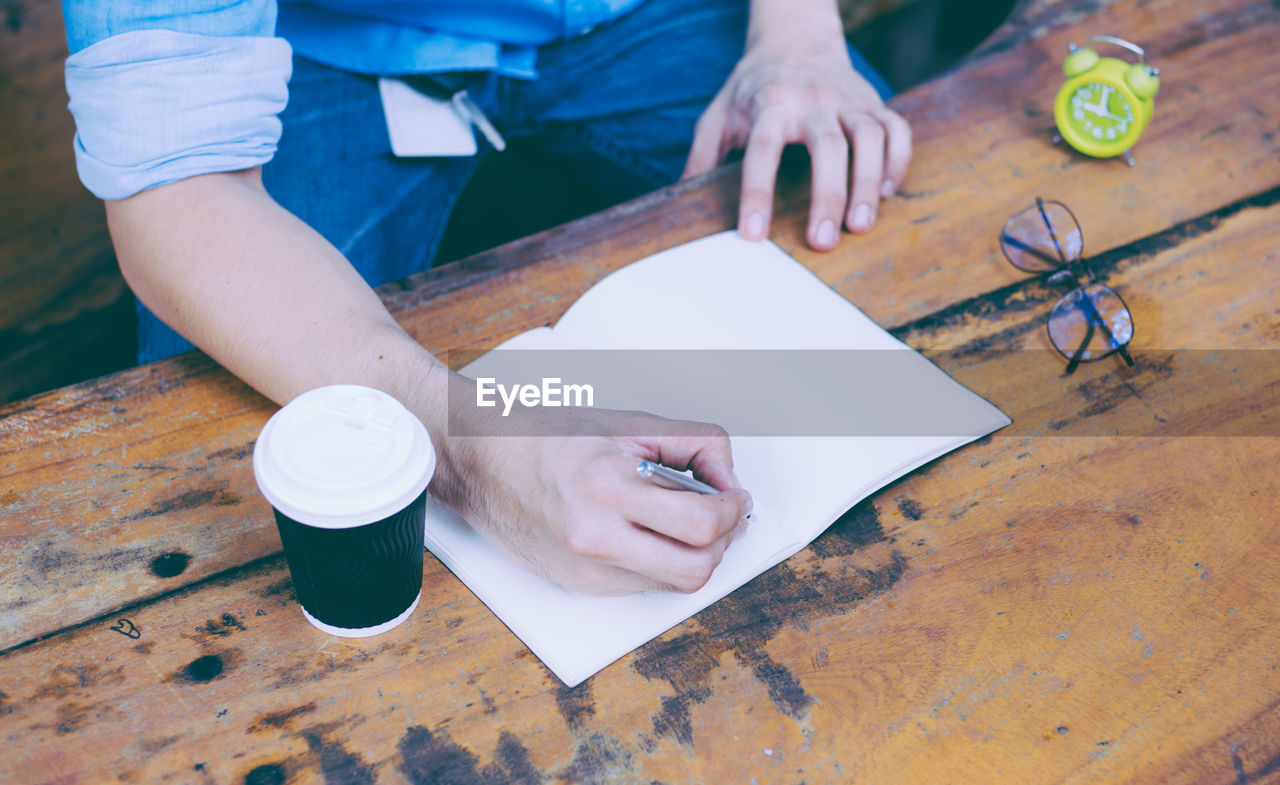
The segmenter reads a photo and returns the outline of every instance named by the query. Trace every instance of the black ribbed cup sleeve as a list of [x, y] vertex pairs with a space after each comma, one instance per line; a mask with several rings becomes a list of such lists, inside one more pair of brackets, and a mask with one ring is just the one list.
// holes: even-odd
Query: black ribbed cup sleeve
[[391, 620], [407, 610], [421, 590], [424, 552], [425, 491], [398, 513], [373, 523], [345, 529], [328, 529], [305, 525], [276, 510], [276, 520], [299, 602], [316, 619], [331, 626], [350, 629], [368, 628]]

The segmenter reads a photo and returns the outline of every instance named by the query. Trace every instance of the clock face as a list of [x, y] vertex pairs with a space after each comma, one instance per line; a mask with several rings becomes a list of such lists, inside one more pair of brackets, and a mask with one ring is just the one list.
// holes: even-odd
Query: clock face
[[1134, 122], [1134, 111], [1126, 97], [1111, 85], [1099, 82], [1087, 82], [1077, 87], [1070, 97], [1068, 105], [1069, 121], [1079, 134], [1103, 143], [1115, 141], [1122, 138], [1128, 133]]

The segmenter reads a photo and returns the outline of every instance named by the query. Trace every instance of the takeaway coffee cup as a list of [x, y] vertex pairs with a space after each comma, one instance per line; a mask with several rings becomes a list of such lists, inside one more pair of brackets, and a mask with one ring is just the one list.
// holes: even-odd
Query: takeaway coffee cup
[[424, 425], [393, 397], [375, 389], [351, 385], [335, 385], [307, 391], [274, 414], [263, 428], [254, 448], [254, 472], [259, 488], [272, 506], [299, 602], [308, 621], [325, 632], [346, 637], [364, 637], [392, 629], [410, 616], [420, 599], [423, 570], [425, 492], [436, 465], [436, 455]]

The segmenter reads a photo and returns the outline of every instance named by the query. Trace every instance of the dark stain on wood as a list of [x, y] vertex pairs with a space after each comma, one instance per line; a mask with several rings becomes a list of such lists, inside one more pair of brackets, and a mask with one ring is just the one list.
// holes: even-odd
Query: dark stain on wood
[[316, 705], [313, 701], [305, 705], [294, 707], [285, 711], [271, 713], [260, 716], [247, 728], [246, 733], [251, 734], [271, 730], [285, 729], [295, 718], [316, 711]]
[[47, 543], [31, 555], [29, 562], [32, 571], [41, 576], [47, 576], [78, 564], [84, 559], [71, 550], [54, 548], [52, 543]]
[[221, 637], [229, 635], [236, 631], [245, 631], [245, 627], [235, 616], [229, 613], [224, 613], [220, 620], [209, 619], [202, 625], [196, 627], [196, 632], [209, 636]]
[[285, 577], [265, 587], [259, 592], [259, 596], [263, 598], [274, 598], [279, 597], [286, 600], [295, 600], [296, 598], [291, 578]]
[[586, 717], [592, 716], [596, 713], [595, 704], [590, 688], [590, 682], [586, 681], [572, 688], [561, 686], [556, 693], [556, 701], [558, 709], [571, 729], [579, 729]]
[[222, 488], [200, 489], [183, 492], [162, 501], [148, 508], [121, 519], [126, 523], [176, 512], [208, 506], [225, 506], [236, 505], [241, 502], [241, 497]]
[[707, 699], [711, 693], [710, 687], [698, 687], [685, 694], [661, 697], [661, 709], [650, 717], [655, 734], [659, 737], [670, 737], [687, 746], [693, 747], [693, 735], [690, 711], [691, 703], [699, 703]]
[[138, 749], [148, 757], [167, 748], [180, 741], [183, 737], [174, 735], [176, 736], [167, 736], [148, 739], [141, 739], [137, 744]]
[[253, 769], [247, 773], [244, 779], [245, 785], [283, 785], [286, 781], [286, 771], [283, 764], [264, 764]]
[[867, 546], [884, 539], [882, 527], [876, 508], [870, 500], [865, 500], [844, 513], [840, 518], [810, 545], [809, 550], [822, 559], [847, 556]]
[[763, 650], [747, 653], [744, 658], [751, 663], [752, 671], [756, 679], [764, 684], [771, 700], [782, 713], [796, 719], [800, 718], [812, 702], [812, 698], [806, 693], [803, 687], [789, 669], [771, 659]]
[[651, 718], [655, 732], [691, 744], [690, 706], [705, 701], [711, 695], [710, 676], [723, 653], [731, 650], [740, 664], [748, 668], [764, 686], [777, 711], [799, 721], [812, 701], [789, 668], [768, 656], [766, 643], [785, 626], [804, 628], [810, 619], [845, 613], [859, 603], [890, 588], [904, 574], [908, 559], [895, 549], [887, 563], [873, 570], [851, 565], [843, 558], [869, 545], [886, 540], [874, 507], [868, 500], [852, 508], [810, 546], [819, 563], [798, 576], [787, 562], [779, 565], [695, 616], [704, 630], [651, 641], [633, 654], [632, 667], [647, 679], [666, 680], [676, 692]]
[[321, 725], [308, 730], [301, 734], [313, 753], [317, 755], [321, 774], [328, 785], [361, 785], [375, 782], [374, 770], [357, 755], [349, 751], [339, 742], [326, 738], [326, 734], [335, 729], [329, 725]]
[[906, 519], [914, 521], [920, 520], [923, 514], [923, 509], [919, 502], [913, 499], [908, 498], [904, 498], [898, 501], [898, 509]]
[[216, 450], [208, 454], [207, 458], [209, 462], [221, 461], [236, 462], [248, 459], [252, 456], [254, 446], [253, 442], [243, 445]]
[[1238, 785], [1248, 785], [1249, 780], [1246, 772], [1244, 768], [1243, 762], [1237, 750], [1233, 749], [1231, 752], [1232, 763], [1235, 771]]
[[[505, 781], [492, 776], [484, 781], [488, 782], [504, 781], [513, 785], [538, 785], [543, 782], [543, 778], [532, 762], [527, 750], [511, 732], [503, 730], [500, 735], [497, 751], [497, 764], [506, 775]], [[487, 766], [486, 773], [493, 768]]]
[[225, 663], [222, 657], [216, 654], [200, 656], [189, 663], [174, 675], [180, 680], [191, 683], [207, 682], [219, 677], [224, 671]]
[[434, 733], [422, 725], [407, 728], [398, 745], [401, 761], [398, 768], [408, 781], [417, 785], [429, 783], [470, 783], [479, 782], [478, 759], [472, 752], [455, 744], [445, 731], [439, 729]]
[[375, 658], [385, 654], [392, 659], [405, 656], [408, 646], [385, 642], [375, 650], [355, 649], [346, 649], [335, 652], [328, 652], [322, 662], [310, 661], [299, 661], [287, 666], [278, 667], [275, 671], [275, 679], [270, 685], [273, 689], [291, 687], [313, 682], [322, 681], [337, 673], [348, 672], [364, 666]]
[[74, 666], [64, 665], [57, 666], [50, 672], [48, 680], [38, 688], [32, 696], [33, 700], [54, 699], [61, 699], [78, 690], [86, 690], [99, 685], [122, 682], [125, 678], [123, 665], [113, 668], [105, 668], [99, 665], [82, 663]]
[[1161, 359], [1151, 354], [1144, 354], [1141, 362], [1130, 368], [1117, 368], [1105, 375], [1076, 384], [1072, 390], [1088, 403], [1079, 413], [1077, 420], [1109, 412], [1127, 401], [1142, 397], [1138, 386], [1147, 388], [1168, 380], [1174, 376], [1173, 358], [1170, 354]]
[[151, 563], [150, 568], [153, 574], [160, 578], [170, 578], [181, 574], [187, 567], [191, 559], [190, 555], [180, 551], [176, 551], [163, 554], [154, 558]]
[[81, 704], [73, 702], [66, 703], [59, 706], [56, 714], [55, 733], [60, 736], [72, 734], [92, 724], [97, 721], [114, 714], [114, 710], [105, 700], [90, 704]]
[[442, 728], [432, 731], [421, 725], [407, 728], [398, 745], [401, 761], [398, 768], [408, 781], [417, 785], [472, 785], [538, 785], [545, 780], [532, 763], [527, 750], [511, 732], [501, 731], [495, 755], [495, 762], [480, 769], [478, 757], [469, 750], [456, 744]]
[[573, 761], [557, 776], [568, 783], [594, 783], [618, 781], [631, 781], [636, 779], [631, 755], [617, 739], [598, 733], [592, 735], [578, 746]]

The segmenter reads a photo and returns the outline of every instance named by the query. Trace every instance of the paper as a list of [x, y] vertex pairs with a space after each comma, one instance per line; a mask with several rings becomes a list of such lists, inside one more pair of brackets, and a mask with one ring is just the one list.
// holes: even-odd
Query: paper
[[[631, 264], [598, 283], [572, 306], [554, 328], [538, 328], [515, 338], [462, 370], [471, 377], [489, 373], [516, 350], [646, 350], [626, 357], [637, 376], [597, 405], [647, 410], [670, 417], [717, 422], [727, 403], [742, 396], [745, 384], [798, 397], [815, 393], [806, 386], [830, 358], [890, 355], [894, 372], [856, 386], [875, 390], [879, 400], [900, 399], [922, 413], [944, 411], [950, 417], [944, 434], [834, 435], [751, 435], [762, 417], [784, 418], [786, 407], [754, 405], [739, 432], [729, 425], [737, 474], [753, 496], [755, 513], [745, 536], [734, 541], [707, 585], [692, 595], [653, 593], [603, 598], [571, 593], [531, 574], [477, 534], [452, 511], [438, 504], [427, 509], [426, 545], [569, 687], [579, 682], [805, 547], [849, 508], [885, 484], [936, 457], [1011, 422], [1000, 411], [955, 382], [881, 328], [772, 243], [751, 243], [728, 231], [684, 245]], [[693, 357], [754, 357], [741, 352], [774, 351], [801, 358], [796, 379], [747, 379], [721, 374], [705, 378], [676, 362], [644, 369], [644, 358], [671, 358], [671, 350], [722, 350]], [[849, 390], [837, 390], [840, 409], [860, 406]], [[819, 364], [805, 369], [806, 357]]]
[[471, 156], [477, 154], [477, 145], [470, 122], [460, 117], [449, 102], [426, 96], [401, 80], [382, 76], [379, 80], [379, 88], [393, 153], [398, 157], [446, 157]]

